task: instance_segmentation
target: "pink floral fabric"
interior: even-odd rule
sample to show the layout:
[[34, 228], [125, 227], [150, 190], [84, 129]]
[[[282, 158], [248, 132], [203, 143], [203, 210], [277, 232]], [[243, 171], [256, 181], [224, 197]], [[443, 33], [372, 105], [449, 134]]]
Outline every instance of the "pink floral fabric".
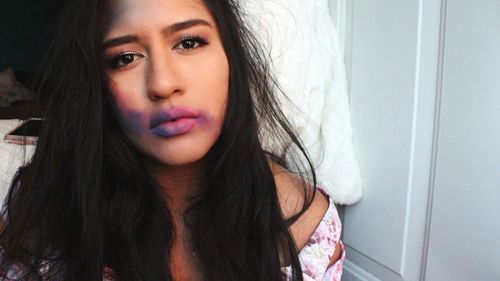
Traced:
[[[324, 190], [317, 189], [329, 198], [329, 207], [317, 228], [309, 240], [299, 254], [299, 258], [302, 268], [304, 281], [340, 281], [342, 273], [345, 256], [344, 247], [340, 239], [341, 231], [341, 222], [332, 199]], [[338, 244], [341, 248], [341, 257], [333, 265], [328, 266]], [[284, 275], [284, 280], [290, 280], [292, 275], [291, 266], [281, 268]]]

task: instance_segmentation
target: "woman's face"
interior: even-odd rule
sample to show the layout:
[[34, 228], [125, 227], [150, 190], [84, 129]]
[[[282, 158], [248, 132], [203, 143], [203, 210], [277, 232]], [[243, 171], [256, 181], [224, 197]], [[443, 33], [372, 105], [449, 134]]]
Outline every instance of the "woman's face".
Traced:
[[201, 0], [116, 0], [110, 8], [109, 17], [109, 25], [103, 41], [103, 52], [109, 85], [123, 130], [139, 150], [151, 159], [163, 165], [170, 166], [184, 165], [196, 162], [205, 156], [218, 138], [222, 127], [228, 94], [229, 71], [228, 63], [214, 19]]

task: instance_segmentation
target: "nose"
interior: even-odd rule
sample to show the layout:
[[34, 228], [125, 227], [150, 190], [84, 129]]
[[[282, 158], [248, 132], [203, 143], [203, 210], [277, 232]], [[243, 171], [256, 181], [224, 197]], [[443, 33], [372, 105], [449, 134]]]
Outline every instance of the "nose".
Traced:
[[172, 95], [182, 93], [181, 82], [180, 76], [176, 68], [174, 63], [168, 61], [168, 59], [164, 56], [160, 56], [151, 60], [149, 67], [148, 75], [147, 79], [148, 83], [148, 96], [151, 100], [155, 101], [165, 99], [171, 97]]

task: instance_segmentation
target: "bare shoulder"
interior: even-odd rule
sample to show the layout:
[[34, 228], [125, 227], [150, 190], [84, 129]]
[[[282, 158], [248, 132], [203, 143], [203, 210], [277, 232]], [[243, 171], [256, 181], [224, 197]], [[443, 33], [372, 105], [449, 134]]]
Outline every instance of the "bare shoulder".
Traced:
[[316, 192], [313, 197], [313, 187], [307, 183], [303, 183], [299, 177], [275, 163], [270, 162], [270, 166], [273, 173], [277, 189], [278, 197], [281, 209], [285, 218], [289, 218], [301, 211], [305, 200], [310, 201], [312, 197], [311, 206], [290, 226], [290, 230], [296, 242], [298, 248], [301, 249], [307, 242], [318, 226], [328, 209], [329, 205], [328, 199], [320, 192]]

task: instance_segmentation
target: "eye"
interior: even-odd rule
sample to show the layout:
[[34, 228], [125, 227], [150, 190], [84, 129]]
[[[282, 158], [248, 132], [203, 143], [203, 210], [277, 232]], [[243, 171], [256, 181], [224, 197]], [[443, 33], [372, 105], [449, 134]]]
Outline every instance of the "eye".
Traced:
[[111, 60], [110, 65], [113, 68], [119, 68], [124, 67], [143, 57], [142, 55], [134, 53], [124, 53], [116, 57]]
[[207, 45], [209, 42], [206, 40], [200, 37], [194, 36], [188, 36], [190, 37], [183, 38], [178, 44], [174, 46], [174, 50], [175, 49], [183, 51], [187, 51]]

